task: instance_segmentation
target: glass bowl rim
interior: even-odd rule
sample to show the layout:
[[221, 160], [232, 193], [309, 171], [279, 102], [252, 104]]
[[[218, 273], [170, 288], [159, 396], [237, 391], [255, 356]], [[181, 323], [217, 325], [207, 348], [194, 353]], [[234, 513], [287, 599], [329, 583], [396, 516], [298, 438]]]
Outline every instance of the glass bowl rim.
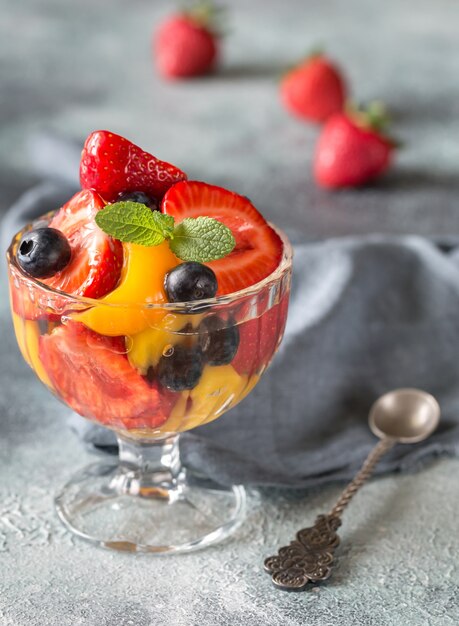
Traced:
[[[145, 303], [111, 303], [98, 299], [70, 294], [60, 290], [52, 288], [26, 273], [17, 263], [13, 249], [19, 238], [32, 226], [34, 222], [27, 224], [15, 234], [6, 252], [8, 266], [20, 274], [22, 279], [27, 281], [43, 292], [81, 304], [89, 306], [101, 306], [113, 308], [136, 308], [144, 310], [190, 310], [190, 308], [198, 312], [199, 308], [230, 304], [242, 298], [255, 295], [261, 292], [267, 285], [276, 283], [292, 267], [293, 253], [293, 248], [285, 232], [270, 222], [267, 223], [281, 239], [283, 246], [282, 258], [273, 272], [260, 281], [241, 290], [215, 297], [201, 300], [177, 302]], [[43, 219], [39, 217], [36, 221]]]

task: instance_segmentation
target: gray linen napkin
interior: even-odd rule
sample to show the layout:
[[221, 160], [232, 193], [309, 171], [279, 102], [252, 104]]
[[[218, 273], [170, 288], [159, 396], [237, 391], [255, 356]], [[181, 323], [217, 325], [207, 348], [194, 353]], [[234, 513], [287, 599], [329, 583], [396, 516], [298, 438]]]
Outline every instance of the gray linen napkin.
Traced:
[[229, 414], [189, 435], [183, 445], [186, 462], [225, 483], [235, 482], [296, 487], [308, 487], [352, 476], [375, 441], [367, 426], [367, 415], [373, 401], [381, 394], [398, 387], [419, 387], [434, 394], [442, 406], [442, 419], [439, 429], [426, 443], [409, 446], [398, 446], [377, 466], [377, 473], [409, 469], [434, 456], [459, 453], [459, 363], [457, 357], [459, 342], [459, 257], [454, 250], [444, 253], [433, 243], [418, 237], [366, 236], [295, 246], [294, 278], [287, 327], [283, 343], [268, 372], [250, 395]]
[[[423, 444], [396, 447], [378, 466], [377, 473], [409, 469], [434, 456], [459, 453], [459, 358], [459, 241], [450, 240], [443, 246], [419, 237], [370, 235], [296, 245], [293, 283], [289, 317], [284, 340], [269, 370], [251, 394], [238, 406], [216, 421], [182, 436], [181, 448], [185, 464], [225, 484], [238, 483], [292, 487], [307, 487], [350, 478], [375, 441], [367, 426], [367, 413], [373, 401], [381, 394], [393, 388], [412, 386], [423, 388], [437, 396], [442, 408], [442, 423], [433, 437]], [[66, 184], [46, 183], [25, 194], [6, 215], [2, 229], [3, 249], [13, 233], [27, 220], [59, 205], [71, 192], [70, 180]], [[73, 413], [70, 423], [85, 443], [99, 450], [116, 452], [115, 440], [111, 432], [95, 426]]]

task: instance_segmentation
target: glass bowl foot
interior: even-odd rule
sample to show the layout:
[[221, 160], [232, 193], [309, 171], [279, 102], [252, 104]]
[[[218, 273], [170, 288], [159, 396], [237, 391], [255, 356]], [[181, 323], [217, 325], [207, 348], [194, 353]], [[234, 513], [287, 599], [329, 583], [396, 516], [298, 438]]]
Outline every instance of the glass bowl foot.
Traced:
[[55, 500], [58, 515], [65, 525], [78, 536], [102, 547], [121, 551], [166, 554], [194, 551], [221, 541], [230, 535], [244, 519], [246, 495], [243, 486], [225, 487], [183, 471], [178, 477], [169, 476], [164, 471], [146, 475], [131, 468], [109, 463], [96, 463], [82, 470], [67, 483]]

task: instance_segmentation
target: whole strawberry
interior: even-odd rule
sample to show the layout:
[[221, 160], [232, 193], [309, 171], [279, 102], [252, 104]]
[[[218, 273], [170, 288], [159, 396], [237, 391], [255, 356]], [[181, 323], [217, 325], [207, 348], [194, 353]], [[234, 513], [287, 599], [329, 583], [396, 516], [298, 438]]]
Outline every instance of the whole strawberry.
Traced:
[[198, 76], [209, 73], [214, 67], [219, 54], [219, 36], [216, 25], [218, 10], [210, 0], [203, 0], [194, 3], [190, 8], [173, 15], [160, 25], [154, 36], [153, 51], [157, 69], [162, 76], [169, 79], [177, 79]]
[[316, 146], [314, 161], [314, 175], [317, 183], [323, 187], [330, 188], [355, 187], [363, 185], [384, 173], [390, 164], [397, 144], [383, 133], [388, 121], [382, 107], [376, 104], [370, 107], [365, 111], [353, 111], [337, 114], [328, 120], [323, 129]]
[[302, 119], [314, 122], [322, 122], [326, 120], [333, 114], [343, 110], [346, 97], [346, 88], [344, 80], [338, 68], [320, 52], [312, 55], [292, 70], [286, 74], [281, 83], [280, 90], [281, 98], [286, 108], [296, 116]]

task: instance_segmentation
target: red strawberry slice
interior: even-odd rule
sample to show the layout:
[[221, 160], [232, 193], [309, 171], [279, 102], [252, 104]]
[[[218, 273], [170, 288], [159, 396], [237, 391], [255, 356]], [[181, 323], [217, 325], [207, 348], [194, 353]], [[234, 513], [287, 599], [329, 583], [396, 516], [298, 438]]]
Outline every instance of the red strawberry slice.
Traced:
[[288, 294], [283, 297], [281, 301], [259, 317], [242, 323], [238, 326], [240, 335], [239, 348], [231, 364], [238, 373], [251, 375], [259, 372], [261, 368], [267, 367], [274, 355], [277, 347], [281, 340], [285, 329], [288, 305]]
[[[70, 244], [72, 251], [72, 258], [66, 268], [49, 279], [41, 281], [53, 288], [70, 294], [95, 298], [101, 297], [113, 289], [119, 281], [123, 260], [123, 248], [121, 243], [108, 236], [97, 227], [94, 219], [97, 212], [106, 205], [101, 197], [93, 191], [87, 190], [78, 193], [58, 211], [49, 224], [64, 233]], [[49, 293], [29, 279], [18, 275], [17, 280], [10, 281], [12, 306], [14, 311], [24, 319], [33, 320], [42, 319], [59, 320], [65, 301], [61, 296]]]
[[15, 313], [23, 319], [28, 320], [36, 320], [59, 321], [61, 315], [52, 310], [61, 310], [61, 305], [57, 296], [45, 292], [41, 287], [37, 286], [29, 280], [25, 279], [21, 276], [17, 276], [16, 280], [10, 280], [10, 296], [12, 308]]
[[172, 185], [187, 178], [186, 174], [173, 165], [158, 159], [121, 136], [105, 130], [100, 130], [90, 134], [86, 140], [82, 153], [80, 164], [80, 179], [82, 188], [95, 190], [111, 203], [123, 192], [142, 191], [156, 198], [162, 198], [165, 193]]
[[85, 417], [99, 421], [113, 428], [152, 428], [161, 424], [167, 419], [161, 408], [161, 400], [157, 389], [150, 387], [147, 383], [130, 365], [127, 358], [124, 337], [105, 337], [87, 329], [83, 324], [72, 323], [67, 325], [58, 327], [50, 334], [40, 337], [39, 356], [58, 396], [74, 410]]
[[262, 280], [274, 271], [281, 260], [283, 248], [280, 238], [246, 197], [237, 194], [223, 188], [195, 181], [177, 183], [163, 197], [162, 211], [173, 216], [179, 222], [188, 217], [209, 216], [222, 222], [231, 229], [236, 241], [236, 246], [232, 253], [224, 258], [207, 264], [216, 272], [219, 288], [217, 294], [221, 295], [241, 290]]
[[230, 365], [240, 374], [246, 374], [250, 376], [258, 371], [260, 359], [259, 355], [260, 343], [260, 318], [256, 318], [242, 323], [238, 327], [240, 340], [238, 350]]
[[71, 262], [65, 269], [43, 282], [56, 289], [72, 294], [95, 298], [99, 298], [113, 289], [117, 284], [120, 276], [123, 260], [123, 251], [122, 244], [105, 234], [95, 223], [95, 215], [106, 204], [98, 194], [89, 190], [85, 190], [78, 193], [66, 204], [59, 211], [53, 218], [49, 225], [63, 232], [70, 244], [72, 251]]

